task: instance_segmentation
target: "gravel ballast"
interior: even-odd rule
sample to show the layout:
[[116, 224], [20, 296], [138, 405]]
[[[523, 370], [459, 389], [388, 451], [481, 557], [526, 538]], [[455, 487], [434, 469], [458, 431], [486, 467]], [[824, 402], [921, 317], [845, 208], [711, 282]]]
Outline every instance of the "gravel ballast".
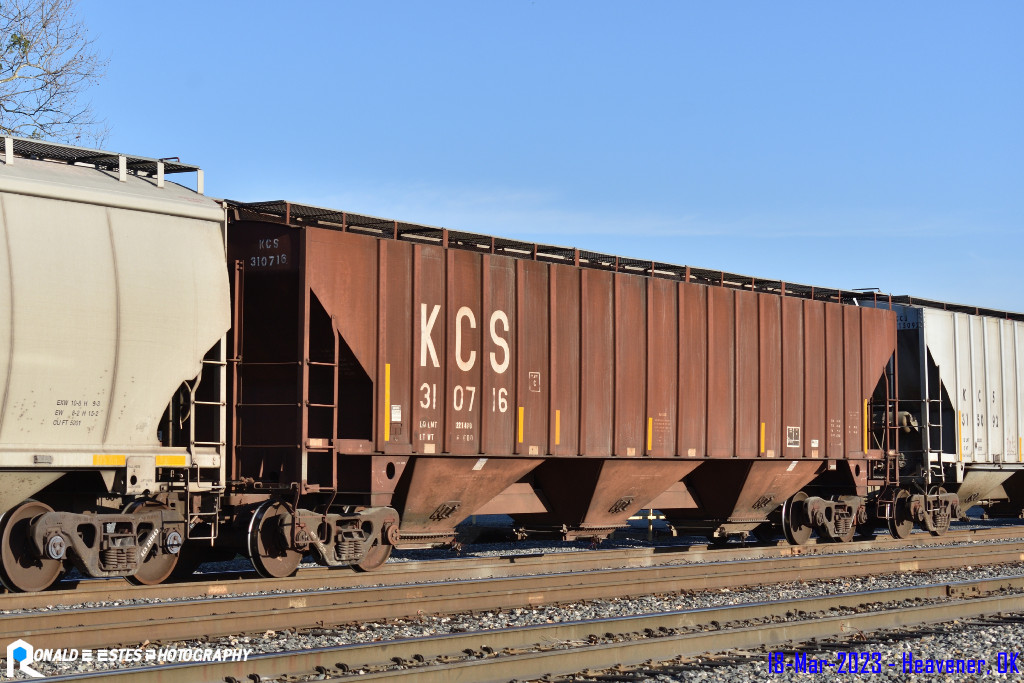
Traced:
[[[576, 621], [759, 602], [799, 597], [809, 597], [937, 583], [955, 582], [1013, 575], [1024, 575], [1024, 565], [966, 568], [895, 574], [873, 577], [785, 584], [740, 590], [701, 591], [692, 593], [597, 601], [575, 604], [456, 615], [425, 615], [415, 619], [355, 624], [311, 630], [307, 632], [275, 631], [218, 638], [162, 643], [162, 647], [242, 648], [257, 653], [274, 653], [451, 633], [459, 633], [520, 626]], [[37, 668], [43, 674], [52, 675], [109, 670], [155, 663], [85, 662], [40, 663]], [[765, 680], [768, 673], [766, 661], [728, 669], [737, 671], [736, 680]], [[967, 647], [979, 657], [989, 658], [984, 639], [960, 640], [960, 651]], [[809, 675], [790, 671], [776, 675], [777, 680], [789, 680], [788, 676], [805, 677]], [[889, 654], [905, 651], [909, 644], [900, 642], [893, 645]], [[1016, 640], [1002, 641], [1006, 644], [1024, 642], [1024, 627], [1015, 625], [1021, 632]], [[727, 667], [716, 667], [708, 673], [725, 673]], [[687, 673], [687, 680], [702, 673], [701, 669]], [[897, 672], [886, 670], [876, 675], [894, 676]], [[659, 676], [656, 680], [676, 680]], [[946, 646], [940, 642], [936, 647], [940, 649]], [[1015, 626], [999, 626], [1003, 629]]]

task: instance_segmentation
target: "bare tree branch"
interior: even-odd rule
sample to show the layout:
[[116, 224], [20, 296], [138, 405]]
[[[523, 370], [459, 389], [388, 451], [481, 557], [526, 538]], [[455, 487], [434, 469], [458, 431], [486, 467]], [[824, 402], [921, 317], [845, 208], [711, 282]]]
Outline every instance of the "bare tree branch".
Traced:
[[101, 145], [107, 133], [106, 123], [96, 119], [88, 102], [81, 101], [84, 92], [104, 75], [107, 61], [98, 55], [84, 25], [75, 14], [74, 0], [0, 0], [0, 135], [44, 138], [76, 143]]

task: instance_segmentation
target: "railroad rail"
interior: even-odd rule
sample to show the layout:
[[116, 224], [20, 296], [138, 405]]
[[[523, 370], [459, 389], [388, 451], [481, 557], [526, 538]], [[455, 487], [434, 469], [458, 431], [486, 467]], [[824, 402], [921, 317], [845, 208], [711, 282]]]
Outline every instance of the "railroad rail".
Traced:
[[726, 563], [669, 565], [433, 583], [424, 583], [185, 600], [6, 614], [0, 625], [0, 637], [11, 640], [22, 638], [41, 648], [88, 648], [137, 643], [142, 633], [150, 641], [187, 640], [199, 634], [214, 636], [288, 629], [321, 628], [339, 624], [487, 610], [523, 608], [591, 600], [857, 576], [958, 567], [965, 564], [996, 565], [1024, 560], [1024, 540], [982, 545], [922, 548], [737, 561]]
[[953, 530], [941, 538], [918, 533], [911, 539], [894, 539], [889, 536], [843, 544], [826, 543], [792, 546], [783, 542], [773, 545], [710, 547], [705, 544], [547, 553], [402, 562], [393, 562], [372, 573], [312, 568], [300, 570], [295, 576], [278, 579], [255, 578], [254, 572], [229, 572], [198, 574], [189, 582], [151, 586], [128, 585], [121, 579], [92, 579], [70, 582], [70, 588], [31, 594], [21, 593], [0, 594], [0, 611], [76, 605], [93, 602], [128, 601], [139, 599], [174, 600], [276, 591], [295, 592], [307, 590], [339, 589], [419, 582], [432, 582], [517, 576], [533, 573], [551, 573], [553, 563], [564, 573], [611, 568], [655, 566], [675, 562], [698, 563], [851, 553], [871, 550], [945, 546], [951, 543], [995, 541], [1024, 537], [1024, 531], [1016, 526]]
[[[413, 638], [396, 641], [325, 648], [294, 653], [258, 655], [245, 662], [155, 666], [105, 674], [105, 681], [129, 680], [139, 683], [178, 681], [240, 681], [280, 675], [315, 674], [318, 680], [347, 681], [357, 672], [361, 680], [476, 681], [522, 679], [592, 670], [746, 648], [789, 646], [816, 638], [833, 637], [1024, 610], [1024, 577], [1014, 576], [747, 604], [604, 619]], [[66, 676], [52, 680], [80, 680], [86, 676]], [[907, 608], [907, 601], [926, 603]]]

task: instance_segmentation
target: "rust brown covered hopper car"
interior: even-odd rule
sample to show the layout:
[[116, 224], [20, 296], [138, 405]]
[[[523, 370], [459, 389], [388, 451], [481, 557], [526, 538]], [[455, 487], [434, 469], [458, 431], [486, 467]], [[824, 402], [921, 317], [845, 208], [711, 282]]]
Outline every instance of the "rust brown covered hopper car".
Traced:
[[787, 500], [828, 489], [810, 512], [784, 526], [794, 541], [806, 540], [812, 525], [832, 539], [848, 538], [867, 517], [868, 488], [885, 485], [884, 430], [872, 428], [869, 403], [883, 411], [888, 397], [884, 373], [897, 345], [895, 317], [891, 311], [838, 303], [839, 292], [788, 289], [781, 283], [711, 281], [686, 269], [495, 239], [273, 201], [231, 206], [228, 260], [238, 264], [235, 293], [237, 366], [233, 479], [329, 495], [334, 505], [391, 506], [402, 520], [395, 542], [403, 547], [451, 540], [456, 524], [472, 514], [510, 514], [524, 532], [602, 538], [642, 508], [657, 507], [677, 526], [721, 537], [765, 526]]

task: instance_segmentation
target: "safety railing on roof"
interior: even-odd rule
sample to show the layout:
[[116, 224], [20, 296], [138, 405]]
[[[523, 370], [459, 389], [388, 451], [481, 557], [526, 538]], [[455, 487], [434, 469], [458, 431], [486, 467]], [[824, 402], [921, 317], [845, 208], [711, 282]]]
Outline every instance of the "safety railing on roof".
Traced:
[[458, 249], [632, 274], [790, 297], [854, 305], [867, 304], [890, 307], [896, 304], [932, 307], [1024, 321], [1024, 314], [950, 304], [905, 296], [895, 296], [877, 291], [835, 289], [754, 277], [717, 270], [627, 258], [574, 248], [527, 242], [448, 229], [281, 201], [255, 202], [248, 203], [228, 201], [237, 219], [248, 219], [292, 225], [322, 227], [386, 238], [435, 245], [448, 249]]
[[197, 166], [181, 163], [177, 157], [171, 157], [158, 159], [124, 154], [26, 138], [12, 137], [4, 137], [2, 161], [6, 167], [16, 163], [16, 158], [23, 158], [89, 166], [106, 171], [117, 172], [120, 181], [125, 182], [129, 174], [146, 176], [156, 178], [158, 187], [164, 187], [164, 175], [180, 173], [197, 173], [197, 194], [204, 194], [204, 172]]

